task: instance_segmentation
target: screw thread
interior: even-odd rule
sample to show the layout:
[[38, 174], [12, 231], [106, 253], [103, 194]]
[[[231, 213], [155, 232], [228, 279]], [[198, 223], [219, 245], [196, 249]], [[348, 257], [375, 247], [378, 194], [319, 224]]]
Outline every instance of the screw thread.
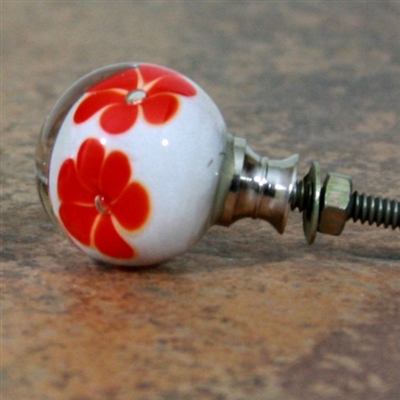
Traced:
[[304, 180], [302, 180], [295, 183], [291, 196], [290, 201], [290, 205], [292, 210], [298, 209], [300, 213], [301, 212], [309, 209], [312, 197], [311, 187], [306, 184]]
[[[378, 227], [382, 225], [386, 228], [391, 227], [393, 230], [400, 229], [400, 201], [393, 200], [386, 198], [371, 196], [364, 193], [360, 194], [355, 190], [351, 196], [347, 214], [347, 220], [351, 219], [355, 222], [360, 221], [363, 225], [366, 221], [370, 225], [374, 224]], [[293, 188], [290, 199], [290, 205], [292, 210], [298, 209], [301, 212], [305, 211], [307, 213], [311, 212], [311, 208], [315, 206], [312, 186], [304, 179], [296, 182]], [[323, 187], [322, 192], [325, 191]]]
[[368, 196], [363, 193], [359, 194], [356, 190], [352, 195], [349, 211], [348, 219], [353, 219], [354, 223], [359, 220], [363, 225], [366, 221], [370, 225], [375, 223], [378, 227], [383, 224], [385, 228], [392, 227], [392, 229], [400, 228], [400, 202], [380, 197]]

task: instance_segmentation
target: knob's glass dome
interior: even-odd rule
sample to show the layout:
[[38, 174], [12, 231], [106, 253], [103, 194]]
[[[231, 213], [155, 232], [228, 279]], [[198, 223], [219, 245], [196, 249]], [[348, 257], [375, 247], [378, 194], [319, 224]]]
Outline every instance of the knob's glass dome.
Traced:
[[152, 64], [136, 63], [123, 63], [97, 70], [82, 78], [66, 91], [51, 111], [43, 126], [37, 149], [37, 180], [41, 200], [48, 214], [78, 248], [96, 259], [122, 265], [140, 265], [153, 264], [170, 258], [185, 251], [199, 239], [215, 219], [215, 199], [225, 156], [225, 149], [228, 136], [223, 118], [213, 101], [197, 84], [175, 71]]

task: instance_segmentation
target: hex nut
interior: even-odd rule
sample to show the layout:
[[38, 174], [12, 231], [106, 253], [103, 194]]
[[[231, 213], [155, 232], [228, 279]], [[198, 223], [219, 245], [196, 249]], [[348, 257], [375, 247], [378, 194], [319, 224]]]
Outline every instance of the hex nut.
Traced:
[[345, 175], [334, 173], [328, 173], [323, 184], [320, 207], [320, 214], [318, 227], [318, 231], [325, 234], [335, 235], [339, 235], [342, 231], [347, 220], [347, 214], [351, 199], [352, 189], [352, 185], [351, 178]]

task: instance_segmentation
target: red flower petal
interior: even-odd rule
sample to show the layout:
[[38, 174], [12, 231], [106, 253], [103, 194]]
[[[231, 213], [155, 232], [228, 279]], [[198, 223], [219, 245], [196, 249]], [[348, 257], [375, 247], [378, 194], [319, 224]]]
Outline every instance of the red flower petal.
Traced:
[[183, 95], [188, 97], [196, 95], [196, 89], [185, 79], [179, 75], [172, 75], [164, 76], [159, 80], [148, 90], [147, 95], [150, 96], [159, 93], [166, 92]]
[[74, 160], [72, 159], [67, 159], [61, 166], [58, 178], [58, 195], [61, 202], [67, 202], [85, 204], [92, 205], [94, 202], [95, 193], [92, 192], [85, 187], [80, 180], [78, 176]]
[[150, 210], [150, 200], [146, 189], [140, 184], [136, 182], [132, 182], [127, 188], [120, 199], [116, 203], [111, 206], [111, 212], [121, 225], [128, 230], [135, 230], [141, 228], [145, 223], [149, 216]]
[[105, 148], [98, 140], [94, 139], [87, 139], [81, 146], [78, 153], [77, 160], [77, 172], [79, 177], [81, 181], [87, 188], [95, 193], [98, 191], [99, 181], [101, 168], [103, 164], [105, 155]]
[[112, 76], [94, 86], [87, 91], [92, 92], [96, 92], [115, 88], [122, 89], [127, 91], [131, 91], [137, 88], [138, 82], [138, 73], [136, 68], [132, 68]]
[[69, 233], [71, 235], [80, 242], [85, 245], [89, 246], [91, 242], [91, 233], [94, 222], [99, 213], [94, 206], [84, 206], [76, 204], [66, 203], [62, 203], [59, 210], [59, 213], [62, 223]]
[[123, 103], [113, 105], [107, 108], [103, 113], [100, 120], [100, 124], [105, 131], [111, 134], [120, 134], [125, 132], [133, 126], [137, 118], [138, 113], [138, 109], [136, 105], [130, 105], [125, 103], [125, 97]]
[[142, 104], [143, 109], [145, 117], [148, 122], [152, 124], [162, 124], [168, 122], [176, 113], [179, 107], [179, 100], [173, 95], [167, 93], [163, 93], [147, 98]]
[[107, 157], [101, 171], [100, 177], [99, 188], [102, 196], [110, 203], [112, 203], [118, 199], [128, 184], [131, 176], [131, 168], [127, 157], [122, 151], [113, 151]]
[[164, 67], [156, 66], [158, 65], [146, 64], [141, 64], [140, 66], [139, 64], [139, 69], [142, 76], [145, 84], [157, 79], [163, 76], [168, 75], [176, 75], [176, 72]]
[[90, 118], [96, 113], [103, 108], [111, 104], [120, 102], [125, 100], [125, 95], [112, 90], [103, 91], [94, 93], [85, 98], [79, 106], [75, 112], [74, 117], [74, 122], [78, 124], [84, 122]]
[[99, 221], [95, 231], [94, 242], [99, 251], [103, 253], [108, 256], [116, 258], [125, 259], [132, 258], [135, 254], [134, 250], [123, 240], [116, 230], [112, 221], [111, 216], [106, 215], [102, 215]]

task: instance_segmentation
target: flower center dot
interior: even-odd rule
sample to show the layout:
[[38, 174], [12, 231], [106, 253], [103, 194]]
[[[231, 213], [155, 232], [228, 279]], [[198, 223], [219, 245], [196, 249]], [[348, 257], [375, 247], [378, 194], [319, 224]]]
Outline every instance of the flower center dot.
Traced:
[[102, 214], [106, 215], [109, 214], [108, 207], [108, 206], [104, 197], [99, 195], [98, 194], [95, 198], [95, 206], [97, 210], [98, 211]]
[[147, 95], [145, 91], [138, 89], [137, 89], [130, 92], [126, 95], [126, 103], [136, 105], [142, 103], [142, 102], [146, 97]]

